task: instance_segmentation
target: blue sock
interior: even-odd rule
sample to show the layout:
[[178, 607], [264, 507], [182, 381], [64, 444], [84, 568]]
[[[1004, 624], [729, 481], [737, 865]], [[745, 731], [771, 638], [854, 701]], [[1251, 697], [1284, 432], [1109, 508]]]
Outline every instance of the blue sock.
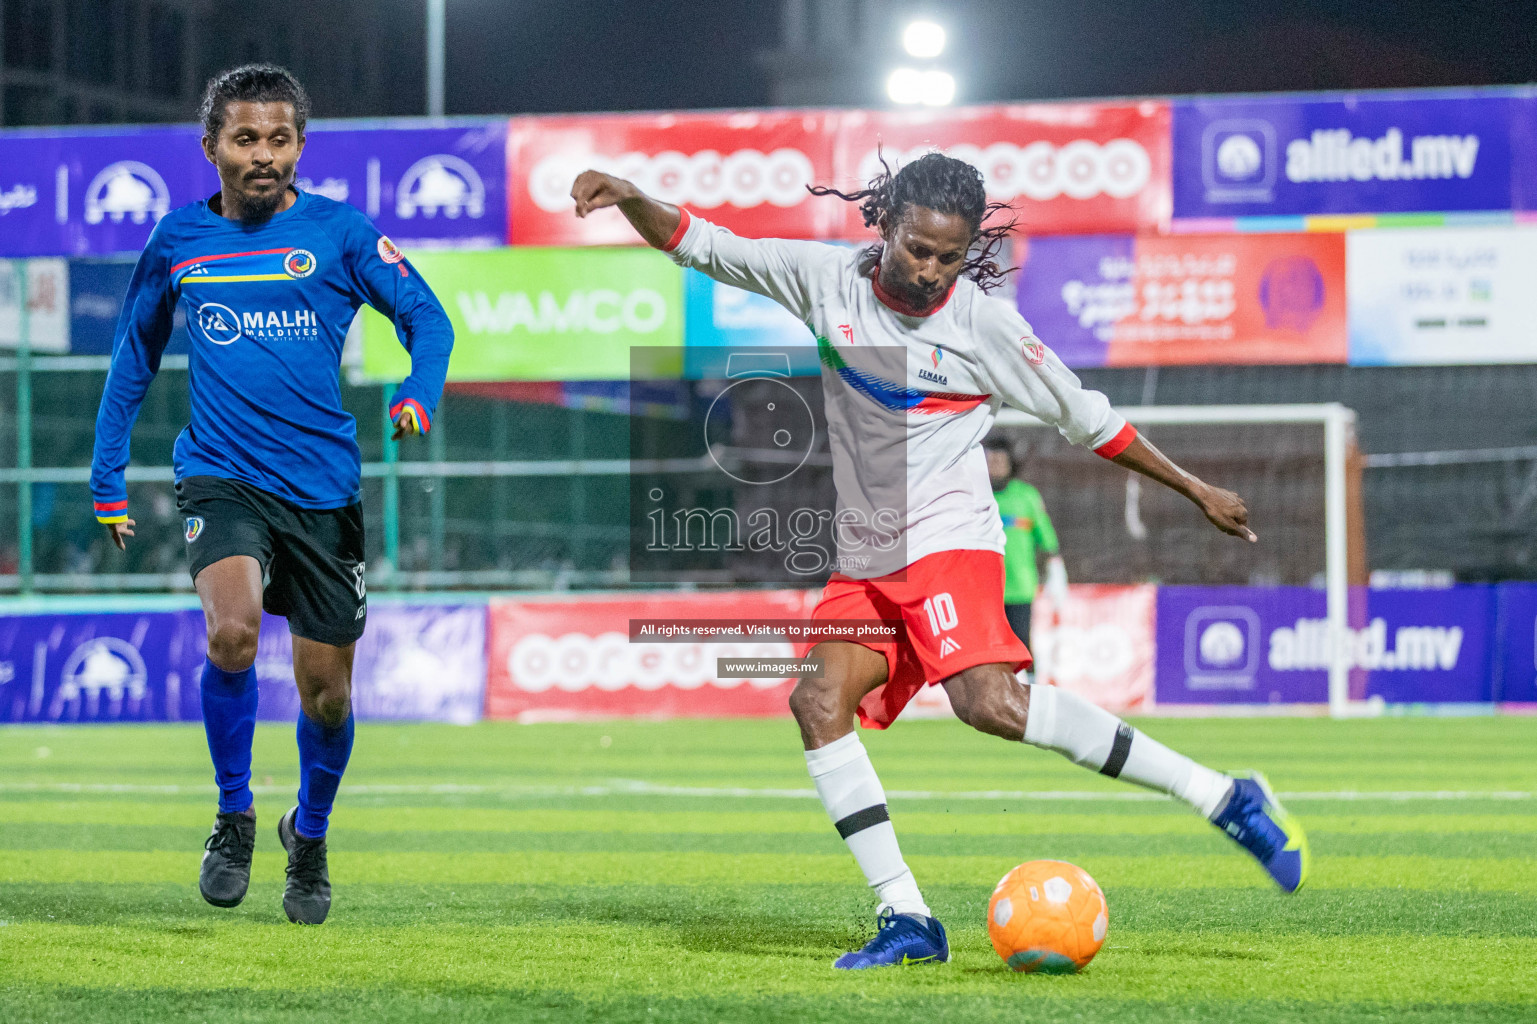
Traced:
[[258, 701], [258, 688], [254, 666], [239, 672], [226, 672], [205, 658], [200, 687], [202, 712], [208, 744], [220, 792], [219, 809], [221, 813], [239, 813], [251, 807], [254, 799], [250, 788], [252, 748]]
[[333, 729], [328, 729], [312, 720], [301, 710], [298, 720], [297, 731], [301, 775], [295, 829], [305, 838], [321, 838], [326, 835], [329, 815], [352, 749], [354, 734], [354, 719], [350, 711], [343, 726]]

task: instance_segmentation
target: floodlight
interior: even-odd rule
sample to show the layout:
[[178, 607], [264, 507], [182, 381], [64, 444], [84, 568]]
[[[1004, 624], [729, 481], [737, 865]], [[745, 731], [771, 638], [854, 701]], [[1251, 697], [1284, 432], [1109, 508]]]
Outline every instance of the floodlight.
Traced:
[[946, 71], [932, 70], [923, 73], [922, 103], [931, 106], [946, 106], [953, 102], [956, 92], [956, 82], [953, 76]]
[[912, 68], [900, 68], [890, 73], [887, 82], [887, 92], [892, 102], [907, 105], [922, 103], [925, 81], [924, 73]]
[[902, 36], [904, 48], [911, 57], [922, 59], [930, 59], [938, 56], [943, 52], [946, 42], [946, 32], [942, 26], [930, 20], [915, 20], [907, 25]]

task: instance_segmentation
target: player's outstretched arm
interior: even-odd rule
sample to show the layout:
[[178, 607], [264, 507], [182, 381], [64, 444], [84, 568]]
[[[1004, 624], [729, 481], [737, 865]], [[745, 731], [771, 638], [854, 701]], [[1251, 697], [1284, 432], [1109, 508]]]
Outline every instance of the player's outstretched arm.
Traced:
[[664, 248], [673, 237], [681, 222], [682, 215], [677, 207], [649, 197], [630, 181], [595, 170], [586, 170], [576, 178], [571, 191], [578, 218], [584, 218], [594, 210], [617, 206], [644, 240], [654, 248]]
[[109, 371], [96, 418], [90, 484], [96, 518], [105, 528], [110, 540], [120, 550], [126, 550], [126, 538], [134, 535], [135, 520], [129, 518], [125, 472], [129, 459], [129, 436], [145, 394], [159, 368], [161, 357], [171, 334], [175, 301], [170, 290], [164, 222], [156, 228], [136, 265], [125, 300], [125, 308], [116, 331]]
[[1181, 469], [1139, 434], [1122, 452], [1114, 456], [1112, 461], [1152, 479], [1185, 496], [1197, 505], [1212, 524], [1225, 533], [1254, 542], [1258, 539], [1248, 525], [1247, 509], [1241, 498], [1233, 492], [1210, 485]]

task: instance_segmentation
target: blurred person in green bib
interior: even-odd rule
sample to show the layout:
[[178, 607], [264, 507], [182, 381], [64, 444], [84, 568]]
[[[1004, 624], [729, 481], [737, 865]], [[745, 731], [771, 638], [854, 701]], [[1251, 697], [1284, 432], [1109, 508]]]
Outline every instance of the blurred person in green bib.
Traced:
[[1031, 610], [1040, 582], [1037, 562], [1040, 555], [1046, 556], [1046, 588], [1055, 606], [1060, 610], [1067, 596], [1067, 577], [1056, 534], [1039, 492], [1034, 486], [1016, 477], [1013, 454], [1009, 443], [1001, 438], [990, 438], [984, 444], [991, 483], [1000, 512], [1006, 538], [1004, 603], [1007, 620], [1021, 642], [1030, 645]]

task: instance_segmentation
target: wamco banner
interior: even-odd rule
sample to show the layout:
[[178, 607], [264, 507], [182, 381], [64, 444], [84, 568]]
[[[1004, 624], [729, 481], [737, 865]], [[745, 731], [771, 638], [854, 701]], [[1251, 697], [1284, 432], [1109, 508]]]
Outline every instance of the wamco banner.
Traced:
[[[681, 270], [663, 255], [648, 249], [587, 249], [506, 248], [481, 252], [433, 251], [410, 253], [412, 263], [434, 290], [454, 325], [455, 341], [449, 368], [449, 381], [550, 380], [626, 380], [632, 376], [630, 348], [641, 345], [649, 351], [677, 347], [677, 359], [654, 367], [657, 377], [678, 377], [682, 370], [683, 311]], [[370, 309], [363, 314], [364, 374], [375, 380], [401, 380], [410, 372], [410, 360], [387, 319]]]

